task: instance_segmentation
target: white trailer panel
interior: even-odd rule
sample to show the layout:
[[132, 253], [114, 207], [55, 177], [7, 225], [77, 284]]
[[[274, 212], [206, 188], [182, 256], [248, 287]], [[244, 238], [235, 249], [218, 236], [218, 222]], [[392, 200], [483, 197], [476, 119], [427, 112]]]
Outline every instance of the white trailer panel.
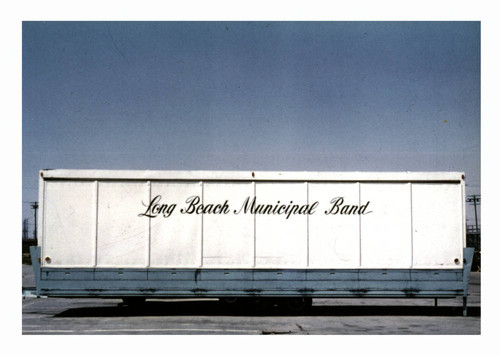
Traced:
[[333, 268], [355, 269], [462, 268], [465, 235], [464, 214], [464, 181], [462, 173], [346, 173], [238, 172], [51, 170], [41, 172], [41, 206], [40, 234], [42, 267], [152, 268], [242, 268], [249, 269], [290, 268], [294, 269]]
[[[241, 213], [237, 214], [233, 211], [239, 206], [234, 206], [233, 210], [227, 209], [229, 213], [217, 214], [208, 214], [203, 216], [203, 267], [219, 267], [223, 266], [241, 268], [252, 268], [255, 262], [254, 255], [254, 236], [255, 215]], [[216, 183], [209, 182], [204, 184], [203, 200], [213, 204], [215, 209], [217, 205], [224, 206], [224, 201], [243, 201], [247, 198], [254, 198], [254, 184], [250, 182]]]
[[50, 265], [55, 266], [71, 265], [77, 267], [93, 266], [95, 261], [96, 241], [96, 202], [95, 183], [82, 181], [60, 181], [45, 183], [45, 198], [43, 202], [45, 215], [44, 214], [43, 235], [51, 237], [43, 238], [45, 255], [50, 255]]
[[[255, 214], [256, 222], [255, 228], [256, 240], [256, 267], [269, 268], [302, 268], [307, 267], [307, 253], [308, 249], [307, 244], [307, 216], [303, 215], [291, 215], [287, 219], [285, 214], [278, 215], [272, 214]], [[265, 206], [269, 205], [274, 207], [277, 204], [294, 204], [303, 205], [307, 204], [307, 185], [304, 183], [291, 182], [279, 183], [264, 183], [256, 182], [256, 194], [258, 203]]]
[[410, 268], [412, 263], [411, 246], [411, 212], [410, 183], [363, 183], [360, 187], [360, 200], [365, 201], [370, 201], [370, 213], [361, 216], [361, 267], [366, 268]]
[[99, 182], [98, 190], [97, 225], [97, 267], [113, 267], [117, 265], [125, 267], [148, 267], [149, 251], [149, 220], [145, 218], [137, 218], [137, 211], [141, 206], [141, 201], [149, 201], [149, 184], [145, 182]]
[[[316, 268], [329, 268], [331, 264], [341, 268], [357, 268], [361, 266], [360, 261], [360, 215], [356, 214], [340, 215], [325, 215], [326, 207], [309, 217], [309, 266]], [[344, 204], [354, 204], [359, 205], [359, 183], [309, 183], [309, 201], [318, 201], [320, 206], [332, 206], [332, 200], [338, 197], [343, 197]]]
[[461, 252], [462, 248], [465, 247], [458, 236], [463, 234], [463, 225], [458, 222], [462, 220], [463, 213], [462, 208], [463, 201], [462, 190], [460, 184], [413, 184], [412, 189], [413, 233], [413, 267], [425, 267], [429, 265], [435, 265], [441, 267], [453, 267], [456, 263], [456, 258], [462, 261]]
[[[203, 184], [199, 182], [151, 182], [151, 198], [145, 199], [140, 209], [133, 211], [139, 213], [147, 212], [145, 205], [149, 207], [150, 203], [154, 201], [160, 205], [168, 205], [163, 212], [152, 218], [135, 216], [134, 218], [146, 220], [150, 220], [151, 239], [150, 254], [151, 252], [150, 267], [200, 267], [202, 256], [202, 215], [190, 214], [173, 213], [172, 206], [177, 205], [182, 205], [189, 196], [201, 196]], [[163, 215], [171, 215], [166, 218]]]

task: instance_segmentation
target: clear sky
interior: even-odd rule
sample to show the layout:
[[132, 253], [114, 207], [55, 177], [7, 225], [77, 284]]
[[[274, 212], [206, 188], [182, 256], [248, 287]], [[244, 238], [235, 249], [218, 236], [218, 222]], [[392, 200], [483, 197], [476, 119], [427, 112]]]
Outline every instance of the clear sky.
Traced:
[[[28, 202], [38, 200], [38, 171], [45, 168], [75, 169], [358, 171], [462, 171], [466, 174], [467, 194], [480, 194], [480, 22], [24, 22], [22, 32], [22, 58], [23, 218], [34, 218]], [[473, 209], [467, 208], [468, 223], [474, 224]]]

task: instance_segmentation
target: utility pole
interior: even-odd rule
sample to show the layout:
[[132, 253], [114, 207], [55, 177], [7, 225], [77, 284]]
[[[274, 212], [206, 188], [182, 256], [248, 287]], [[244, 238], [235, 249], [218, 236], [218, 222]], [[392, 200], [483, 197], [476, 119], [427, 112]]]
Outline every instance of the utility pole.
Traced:
[[478, 228], [477, 209], [477, 205], [480, 205], [481, 197], [480, 195], [474, 195], [476, 194], [467, 196], [466, 202], [470, 203], [472, 202], [474, 206], [475, 218], [476, 232], [480, 231], [479, 230]]
[[38, 243], [37, 240], [37, 210], [39, 206], [37, 201], [36, 201], [32, 203], [31, 206], [34, 211], [34, 238], [36, 243]]

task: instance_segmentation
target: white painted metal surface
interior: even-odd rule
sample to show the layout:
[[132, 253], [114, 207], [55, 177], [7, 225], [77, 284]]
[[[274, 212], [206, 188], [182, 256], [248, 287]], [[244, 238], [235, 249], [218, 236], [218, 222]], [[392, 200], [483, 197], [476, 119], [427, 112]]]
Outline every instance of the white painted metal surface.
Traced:
[[147, 201], [149, 197], [149, 187], [147, 182], [115, 182], [106, 181], [98, 183], [97, 228], [97, 257], [96, 266], [113, 267], [118, 264], [127, 267], [139, 266], [144, 267], [148, 265], [149, 243], [149, 220], [145, 218], [137, 218], [133, 206], [137, 205], [139, 201]]
[[[151, 218], [138, 216], [139, 213], [143, 213], [146, 209], [143, 204], [148, 204], [149, 197], [147, 200], [140, 201], [141, 206], [139, 210], [135, 209], [131, 209], [134, 215], [130, 218], [149, 220], [150, 225], [151, 237], [150, 254], [151, 252], [150, 267], [199, 267], [201, 264], [202, 246], [202, 216], [177, 213], [172, 213], [169, 218], [164, 218], [163, 214], [157, 217]], [[203, 186], [201, 182], [187, 182], [183, 183], [177, 182], [153, 182], [151, 185], [151, 200], [158, 196], [162, 196], [158, 201], [159, 204], [168, 204], [166, 211], [167, 215], [174, 204], [183, 205], [187, 197], [192, 196], [201, 196]]]
[[[228, 214], [209, 214], [203, 215], [203, 267], [219, 267], [223, 266], [232, 267], [250, 268], [254, 266], [254, 257], [253, 253], [254, 245], [254, 216], [250, 214], [239, 213], [237, 214], [230, 210]], [[219, 183], [209, 182], [203, 184], [203, 200], [221, 204], [227, 199], [233, 201], [243, 201], [249, 197], [253, 198], [254, 194], [254, 186], [252, 182]]]
[[43, 238], [44, 254], [54, 260], [57, 265], [88, 266], [94, 264], [96, 247], [95, 243], [96, 215], [95, 184], [91, 182], [63, 182], [46, 184], [45, 197], [43, 202], [44, 208], [43, 235], [48, 237]]
[[[335, 265], [342, 268], [358, 268], [360, 265], [360, 216], [356, 214], [342, 216], [342, 218], [336, 218], [333, 216], [326, 216], [321, 210], [313, 215], [309, 216], [309, 266], [320, 268], [327, 268], [331, 265]], [[359, 204], [359, 183], [309, 183], [309, 201], [318, 201], [320, 206], [330, 206], [332, 197], [343, 196], [345, 204]]]
[[[368, 183], [360, 185], [360, 199], [371, 202], [372, 212], [362, 216], [360, 225], [361, 231], [361, 266], [371, 268], [384, 268], [386, 264], [400, 268], [408, 268], [412, 266], [411, 243], [411, 206], [410, 183]], [[437, 229], [436, 236], [440, 233]], [[428, 247], [432, 247], [431, 243]]]
[[[259, 267], [300, 268], [307, 266], [307, 215], [291, 215], [287, 218], [288, 213], [283, 215], [265, 214], [256, 214], [255, 232], [256, 236], [256, 260], [255, 265]], [[275, 206], [278, 201], [286, 205], [290, 204], [307, 205], [307, 184], [302, 182], [263, 183], [256, 183], [256, 193], [258, 204]]]
[[[456, 242], [457, 236], [463, 234], [463, 225], [456, 221], [456, 216], [462, 215], [462, 205], [464, 198], [462, 194], [461, 186], [457, 184], [413, 184], [412, 188], [413, 210], [413, 250], [414, 260], [413, 265], [416, 267], [424, 267], [427, 265], [438, 262], [440, 266], [450, 266], [450, 261], [454, 259], [459, 254], [463, 247], [461, 244]], [[439, 231], [439, 238], [435, 237], [436, 231]], [[458, 257], [461, 263], [462, 257]]]
[[464, 213], [464, 181], [462, 173], [401, 173], [251, 172], [56, 170], [45, 170], [41, 172], [40, 193], [40, 243], [42, 247], [42, 265], [46, 267], [217, 268], [461, 268], [465, 238]]

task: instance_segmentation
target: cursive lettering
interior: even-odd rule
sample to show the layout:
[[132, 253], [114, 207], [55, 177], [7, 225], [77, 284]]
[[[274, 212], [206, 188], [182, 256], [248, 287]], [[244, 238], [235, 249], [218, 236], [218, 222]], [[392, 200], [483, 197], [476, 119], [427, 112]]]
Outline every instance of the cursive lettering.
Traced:
[[201, 200], [199, 196], [191, 196], [186, 199], [186, 204], [188, 204], [186, 209], [182, 209], [179, 211], [183, 214], [228, 214], [229, 210], [228, 199], [222, 204], [209, 204], [203, 205], [205, 204], [200, 203]]
[[362, 215], [367, 214], [373, 211], [366, 211], [370, 202], [370, 201], [363, 205], [352, 205], [344, 204], [344, 197], [334, 197], [330, 202], [332, 205], [329, 210], [325, 211], [325, 216], [330, 214], [334, 215], [338, 214], [345, 215], [356, 215], [354, 214]]
[[161, 199], [161, 195], [156, 195], [152, 200], [149, 205], [142, 204], [147, 207], [145, 212], [138, 215], [139, 216], [145, 216], [151, 218], [155, 218], [159, 215], [163, 215], [163, 217], [167, 218], [171, 216], [176, 207], [176, 204], [159, 204]]

